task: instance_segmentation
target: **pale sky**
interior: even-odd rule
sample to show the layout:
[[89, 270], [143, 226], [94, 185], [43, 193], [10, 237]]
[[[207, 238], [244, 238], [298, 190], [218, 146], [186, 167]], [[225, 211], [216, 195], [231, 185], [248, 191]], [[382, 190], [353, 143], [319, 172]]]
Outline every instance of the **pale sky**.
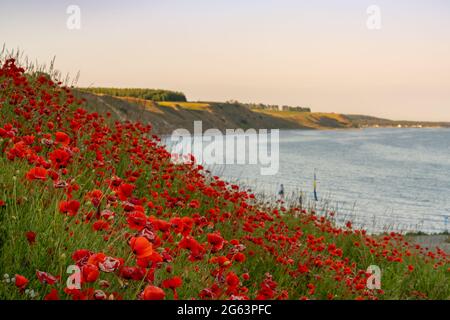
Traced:
[[[450, 121], [450, 0], [313, 0], [197, 0], [99, 1], [1, 1], [0, 3], [0, 42], [5, 43], [7, 48], [19, 48], [35, 61], [48, 62], [56, 54], [56, 68], [74, 75], [81, 71], [79, 86], [143, 87], [171, 89], [184, 92], [189, 100], [222, 101], [233, 99], [245, 102], [257, 102], [306, 106], [318, 111], [365, 114], [396, 119]], [[65, 26], [69, 15], [65, 12], [69, 5], [78, 5], [81, 11], [81, 30], [70, 30]], [[368, 17], [366, 10], [371, 5], [378, 5], [381, 11], [381, 30], [369, 30], [366, 25]]]

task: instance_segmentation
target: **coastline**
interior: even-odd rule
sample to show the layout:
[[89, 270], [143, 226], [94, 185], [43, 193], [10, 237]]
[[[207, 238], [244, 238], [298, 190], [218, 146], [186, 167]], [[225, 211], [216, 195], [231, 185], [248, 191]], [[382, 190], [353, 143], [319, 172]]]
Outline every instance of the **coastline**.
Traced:
[[450, 123], [443, 122], [397, 121], [377, 118], [368, 116], [348, 115], [332, 113], [261, 110], [250, 109], [238, 103], [198, 102], [175, 103], [175, 102], [160, 103], [148, 100], [136, 99], [125, 97], [116, 97], [105, 95], [97, 95], [79, 91], [75, 91], [75, 95], [86, 100], [89, 110], [100, 113], [109, 113], [111, 121], [123, 120], [138, 121], [152, 124], [153, 132], [160, 135], [172, 133], [175, 129], [182, 128], [192, 132], [194, 121], [202, 121], [204, 130], [211, 129], [218, 129], [223, 132], [227, 129], [251, 129], [308, 130], [329, 130], [377, 128], [450, 128]]

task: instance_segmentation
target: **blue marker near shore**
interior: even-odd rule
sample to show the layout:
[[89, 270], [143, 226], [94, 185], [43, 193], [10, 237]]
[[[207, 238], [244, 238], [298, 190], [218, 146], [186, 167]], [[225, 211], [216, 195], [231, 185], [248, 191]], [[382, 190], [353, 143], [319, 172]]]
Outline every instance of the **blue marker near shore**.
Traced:
[[317, 192], [316, 188], [317, 189], [316, 175], [316, 171], [314, 168], [314, 183], [313, 181], [314, 189], [314, 197], [315, 201], [318, 201]]

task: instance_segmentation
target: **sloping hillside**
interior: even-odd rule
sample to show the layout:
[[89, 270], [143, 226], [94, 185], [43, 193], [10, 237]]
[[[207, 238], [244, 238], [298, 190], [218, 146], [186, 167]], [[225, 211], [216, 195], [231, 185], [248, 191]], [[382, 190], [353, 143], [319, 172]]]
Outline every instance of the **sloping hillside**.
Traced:
[[251, 110], [237, 103], [199, 102], [158, 102], [128, 97], [114, 97], [106, 95], [96, 95], [84, 92], [76, 92], [77, 96], [86, 100], [91, 111], [101, 112], [107, 110], [118, 120], [137, 120], [152, 124], [154, 131], [159, 134], [167, 134], [178, 128], [185, 128], [192, 132], [194, 120], [203, 120], [203, 129], [216, 128], [223, 130], [240, 128], [245, 129], [251, 128], [260, 129], [323, 129], [346, 128], [352, 127], [352, 123], [344, 116], [336, 114], [285, 111], [281, 112], [273, 111]]
[[284, 111], [275, 111], [257, 110], [256, 112], [264, 114], [273, 117], [289, 121], [300, 124], [306, 128], [315, 129], [340, 128], [349, 128], [353, 127], [353, 123], [345, 116], [340, 114], [330, 113], [308, 112]]

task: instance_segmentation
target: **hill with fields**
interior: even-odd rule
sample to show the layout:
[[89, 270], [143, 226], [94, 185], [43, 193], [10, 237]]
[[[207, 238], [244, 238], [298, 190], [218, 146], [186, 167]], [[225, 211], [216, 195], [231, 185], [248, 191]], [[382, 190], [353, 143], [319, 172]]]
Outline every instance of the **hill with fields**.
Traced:
[[133, 120], [138, 120], [151, 123], [155, 132], [161, 134], [167, 134], [178, 128], [185, 128], [192, 132], [194, 120], [203, 120], [203, 129], [216, 128], [221, 130], [242, 128], [269, 129], [323, 129], [352, 128], [352, 123], [344, 116], [331, 113], [319, 113], [288, 111], [281, 111], [257, 109], [251, 109], [242, 104], [235, 102], [179, 102], [155, 101], [131, 97], [123, 97], [94, 94], [88, 92], [78, 91], [75, 96], [85, 99], [88, 103], [90, 110], [95, 111], [109, 111], [114, 118], [122, 120], [128, 119]]
[[[135, 96], [144, 96], [139, 93], [134, 96], [124, 96], [134, 89], [124, 89], [116, 96], [105, 93], [115, 93], [114, 89], [94, 89], [87, 91], [81, 88], [75, 91], [76, 96], [87, 101], [88, 108], [93, 111], [101, 112], [108, 111], [115, 120], [126, 120], [141, 121], [152, 124], [154, 132], [160, 134], [168, 134], [178, 128], [184, 128], [192, 132], [194, 121], [203, 120], [203, 129], [216, 128], [221, 130], [242, 128], [267, 129], [301, 129], [308, 130], [341, 129], [373, 127], [450, 127], [450, 123], [439, 123], [415, 121], [396, 121], [361, 115], [347, 115], [335, 113], [311, 112], [309, 108], [299, 108], [285, 106], [283, 110], [277, 106], [265, 106], [240, 103], [236, 101], [226, 102], [199, 102], [177, 101], [160, 101], [149, 99], [145, 99]], [[178, 93], [181, 97], [185, 97], [183, 93]]]

